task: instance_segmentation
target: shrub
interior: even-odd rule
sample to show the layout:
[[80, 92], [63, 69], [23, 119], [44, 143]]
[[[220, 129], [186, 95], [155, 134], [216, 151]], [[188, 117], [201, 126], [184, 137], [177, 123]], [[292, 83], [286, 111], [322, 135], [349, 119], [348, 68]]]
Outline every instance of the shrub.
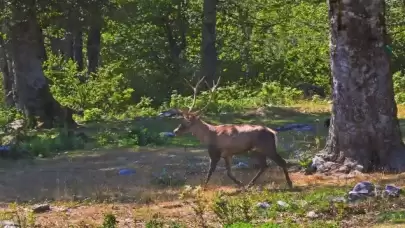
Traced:
[[72, 60], [65, 61], [62, 56], [52, 55], [50, 54], [47, 60], [44, 64], [44, 73], [51, 81], [50, 89], [54, 97], [63, 105], [71, 108], [75, 110], [84, 110], [97, 108], [104, 111], [102, 113], [112, 113], [114, 114], [124, 112], [129, 104], [132, 98], [133, 89], [129, 87], [129, 83], [122, 74], [116, 73], [120, 67], [120, 62], [110, 63], [99, 68], [96, 74], [89, 74], [85, 71], [78, 71], [76, 63]]
[[284, 87], [278, 82], [264, 82], [258, 95], [260, 99], [263, 104], [280, 105], [288, 105], [292, 104], [302, 96], [302, 91], [299, 90], [294, 88], [288, 87]]
[[395, 99], [398, 104], [405, 104], [405, 89], [404, 91], [405, 85], [405, 78], [404, 74], [400, 71], [393, 73], [393, 82], [395, 95]]

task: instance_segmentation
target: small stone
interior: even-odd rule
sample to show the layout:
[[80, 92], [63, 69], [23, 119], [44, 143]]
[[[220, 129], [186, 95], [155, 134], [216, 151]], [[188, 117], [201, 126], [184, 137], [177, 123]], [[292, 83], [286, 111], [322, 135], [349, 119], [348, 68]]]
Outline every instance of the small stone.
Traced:
[[285, 202], [281, 201], [277, 201], [277, 204], [282, 207], [288, 207], [289, 205]]
[[335, 202], [346, 203], [347, 201], [347, 199], [343, 197], [334, 197], [330, 199], [331, 202]]
[[319, 156], [315, 156], [312, 160], [312, 164], [316, 167], [318, 167], [318, 166], [323, 164], [325, 162], [324, 159]]
[[328, 170], [333, 169], [334, 169], [335, 166], [336, 168], [337, 164], [335, 162], [331, 162], [329, 161], [324, 164], [324, 165]]
[[356, 170], [360, 172], [363, 172], [364, 168], [362, 165], [356, 165], [355, 167], [355, 171]]
[[270, 207], [270, 204], [266, 202], [261, 202], [257, 204], [257, 207], [265, 209]]
[[355, 176], [364, 174], [362, 172], [357, 170], [354, 170], [350, 172], [350, 175]]
[[50, 210], [50, 205], [48, 204], [37, 204], [36, 206], [35, 204], [32, 208], [33, 213], [41, 213], [46, 212]]
[[20, 227], [16, 222], [9, 220], [3, 220], [5, 221], [0, 221], [0, 226], [3, 228], [20, 228]]
[[338, 172], [344, 173], [348, 173], [350, 170], [348, 166], [344, 165], [342, 166], [338, 169]]
[[315, 213], [317, 212], [311, 211], [307, 213], [307, 217], [310, 218], [318, 218], [319, 217], [318, 214]]

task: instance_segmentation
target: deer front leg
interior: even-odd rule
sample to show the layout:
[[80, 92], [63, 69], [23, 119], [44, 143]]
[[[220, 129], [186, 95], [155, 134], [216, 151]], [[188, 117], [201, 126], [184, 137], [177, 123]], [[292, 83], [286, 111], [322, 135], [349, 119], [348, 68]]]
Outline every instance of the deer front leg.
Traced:
[[218, 161], [219, 163], [220, 157], [211, 157], [210, 160], [210, 165], [208, 173], [206, 177], [205, 184], [204, 182], [204, 187], [205, 189], [212, 175], [212, 173], [215, 171]]
[[241, 187], [243, 187], [243, 183], [235, 178], [231, 170], [231, 163], [232, 157], [230, 156], [226, 156], [228, 157], [224, 157], [225, 163], [226, 168], [228, 177], [232, 180], [235, 182], [233, 183], [235, 183]]
[[204, 188], [206, 188], [209, 181], [212, 175], [215, 170], [218, 163], [221, 157], [220, 156], [220, 151], [214, 146], [209, 146], [208, 149], [208, 151], [210, 159], [210, 165], [208, 173], [206, 177], [205, 183], [204, 184]]

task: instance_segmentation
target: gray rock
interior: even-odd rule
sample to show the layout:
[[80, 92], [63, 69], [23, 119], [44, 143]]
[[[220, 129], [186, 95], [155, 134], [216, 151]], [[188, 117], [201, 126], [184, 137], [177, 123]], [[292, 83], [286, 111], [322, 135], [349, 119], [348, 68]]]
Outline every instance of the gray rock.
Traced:
[[350, 172], [350, 168], [348, 166], [345, 165], [341, 166], [338, 170], [338, 172], [345, 173], [349, 173]]
[[307, 213], [307, 217], [310, 218], [318, 218], [319, 217], [318, 213], [317, 215], [315, 211], [310, 211]]
[[332, 202], [336, 202], [345, 203], [347, 202], [347, 199], [344, 197], [334, 197], [330, 198], [331, 203]]
[[270, 204], [266, 202], [261, 202], [257, 204], [257, 207], [264, 209], [266, 209], [270, 207]]
[[358, 172], [363, 172], [364, 171], [364, 167], [361, 165], [356, 165], [355, 168], [355, 170], [360, 171]]
[[20, 228], [20, 225], [19, 227], [18, 223], [15, 222], [10, 220], [3, 220], [5, 221], [0, 221], [0, 226], [1, 224], [2, 228]]
[[325, 163], [324, 159], [319, 156], [315, 156], [312, 160], [312, 165], [317, 168], [319, 168], [317, 167]]
[[277, 204], [282, 207], [288, 207], [289, 205], [289, 204], [283, 201], [277, 201]]
[[37, 204], [33, 206], [32, 209], [33, 213], [41, 213], [45, 212], [50, 211], [50, 205], [48, 204]]

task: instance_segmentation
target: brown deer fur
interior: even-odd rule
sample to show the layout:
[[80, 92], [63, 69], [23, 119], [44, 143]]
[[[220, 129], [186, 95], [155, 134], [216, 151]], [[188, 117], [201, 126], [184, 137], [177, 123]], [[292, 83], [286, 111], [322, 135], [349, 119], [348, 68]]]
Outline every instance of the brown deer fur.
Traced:
[[186, 133], [191, 133], [203, 144], [207, 146], [210, 159], [210, 167], [205, 182], [206, 186], [212, 174], [215, 170], [218, 162], [222, 158], [224, 159], [228, 177], [241, 186], [243, 183], [235, 178], [231, 171], [231, 162], [233, 155], [244, 153], [246, 153], [250, 150], [254, 150], [260, 166], [260, 170], [258, 172], [248, 185], [248, 187], [252, 186], [259, 177], [267, 168], [266, 158], [270, 158], [283, 169], [287, 183], [291, 189], [292, 187], [292, 182], [289, 177], [285, 160], [276, 152], [277, 137], [277, 133], [273, 130], [264, 126], [244, 124], [240, 125], [229, 124], [225, 125], [212, 125], [205, 122], [197, 115], [183, 111], [180, 112], [183, 113], [183, 118], [181, 124], [173, 131], [177, 136]]
[[243, 183], [235, 178], [231, 171], [231, 163], [233, 155], [246, 153], [250, 150], [255, 151], [255, 155], [259, 162], [260, 168], [258, 172], [252, 179], [248, 185], [248, 187], [252, 186], [254, 183], [267, 168], [266, 158], [270, 158], [283, 169], [287, 183], [292, 189], [292, 182], [289, 177], [286, 161], [276, 152], [277, 138], [277, 133], [273, 130], [267, 127], [256, 125], [241, 124], [241, 125], [230, 124], [224, 125], [215, 125], [209, 124], [200, 119], [199, 113], [207, 107], [212, 98], [212, 94], [215, 90], [219, 83], [220, 77], [211, 90], [211, 95], [205, 107], [196, 112], [191, 112], [196, 102], [197, 90], [199, 84], [203, 81], [204, 77], [202, 77], [195, 87], [188, 83], [194, 92], [194, 98], [191, 107], [187, 110], [178, 110], [178, 113], [182, 115], [182, 119], [180, 125], [172, 132], [176, 135], [180, 135], [186, 133], [191, 133], [203, 144], [207, 146], [210, 159], [210, 167], [205, 182], [206, 186], [220, 159], [224, 159], [228, 177], [241, 187]]

